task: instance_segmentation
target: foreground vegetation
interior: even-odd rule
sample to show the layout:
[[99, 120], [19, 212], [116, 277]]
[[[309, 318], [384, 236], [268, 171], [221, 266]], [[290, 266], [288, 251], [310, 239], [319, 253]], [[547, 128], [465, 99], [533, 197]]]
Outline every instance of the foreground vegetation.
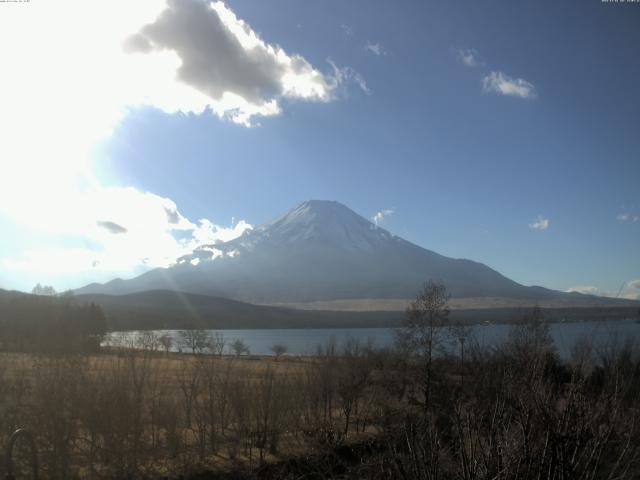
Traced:
[[[84, 478], [296, 478], [509, 479], [636, 479], [640, 474], [640, 433], [638, 425], [640, 385], [640, 352], [629, 342], [596, 349], [586, 341], [576, 346], [570, 358], [561, 361], [556, 353], [540, 310], [535, 310], [513, 327], [507, 342], [498, 349], [480, 349], [463, 327], [449, 324], [445, 289], [430, 283], [409, 309], [395, 349], [382, 350], [350, 340], [339, 350], [331, 343], [320, 347], [314, 357], [291, 357], [274, 347], [275, 357], [235, 356], [169, 353], [157, 347], [162, 340], [142, 336], [138, 350], [128, 348], [93, 354], [80, 352], [6, 353], [0, 355], [0, 448], [5, 448], [8, 435], [18, 427], [27, 427], [36, 437], [41, 477], [53, 479]], [[27, 451], [17, 449], [16, 468], [28, 479]]]
[[[568, 363], [561, 363], [547, 346], [534, 337], [514, 338], [502, 350], [489, 352], [468, 348], [464, 358], [434, 358], [428, 385], [422, 365], [396, 352], [380, 352], [352, 342], [340, 353], [329, 345], [315, 358], [260, 359], [125, 351], [101, 356], [6, 354], [2, 355], [0, 425], [6, 437], [15, 427], [28, 427], [36, 436], [42, 475], [46, 478], [139, 478], [176, 477], [208, 471], [248, 472], [265, 463], [295, 457], [298, 463], [284, 462], [271, 467], [272, 478], [299, 478], [301, 469], [313, 474], [310, 478], [326, 478], [339, 475], [348, 478], [501, 478], [636, 478], [638, 474], [638, 407], [640, 356], [628, 347], [593, 353], [585, 344]], [[356, 445], [358, 454], [340, 455], [342, 445]]]

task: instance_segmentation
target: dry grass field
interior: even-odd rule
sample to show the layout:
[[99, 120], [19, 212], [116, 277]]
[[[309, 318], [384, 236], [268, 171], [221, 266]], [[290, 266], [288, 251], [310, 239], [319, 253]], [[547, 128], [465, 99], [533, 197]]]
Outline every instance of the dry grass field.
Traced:
[[[535, 305], [545, 309], [604, 308], [614, 306], [622, 306], [639, 307], [638, 301], [619, 299], [606, 299], [582, 295], [577, 295], [573, 298], [562, 297], [540, 301], [528, 299], [507, 298], [499, 297], [472, 297], [450, 298], [449, 307], [453, 310], [515, 309], [532, 309]], [[369, 312], [376, 311], [383, 312], [404, 312], [412, 299], [343, 299], [339, 300], [320, 301], [301, 303], [279, 303], [270, 305], [305, 310], [334, 311]]]
[[19, 353], [0, 353], [0, 426], [4, 434], [0, 444], [2, 449], [10, 432], [17, 428], [28, 428], [36, 437], [42, 474], [47, 478], [122, 478], [131, 474], [138, 477], [178, 476], [185, 473], [207, 470], [225, 471], [251, 469], [262, 463], [311, 452], [336, 439], [359, 438], [370, 429], [366, 416], [370, 416], [371, 402], [362, 400], [351, 417], [351, 426], [345, 429], [340, 404], [333, 398], [343, 361], [335, 359], [329, 363], [308, 357], [279, 357], [194, 355], [125, 350], [93, 355], [46, 355]]

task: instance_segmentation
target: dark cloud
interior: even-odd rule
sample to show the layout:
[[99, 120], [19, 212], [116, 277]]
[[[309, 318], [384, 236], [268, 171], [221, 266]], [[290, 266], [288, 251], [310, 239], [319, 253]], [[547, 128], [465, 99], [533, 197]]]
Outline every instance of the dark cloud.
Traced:
[[337, 98], [335, 92], [349, 84], [356, 84], [367, 94], [371, 93], [361, 75], [349, 66], [338, 68], [332, 61], [333, 73], [324, 74], [312, 66], [303, 56], [296, 54], [290, 55], [277, 45], [266, 43], [247, 23], [240, 19], [221, 2], [213, 3], [203, 0], [167, 0], [166, 7], [153, 22], [142, 27], [125, 41], [123, 47], [128, 53], [152, 54], [156, 52], [172, 52], [180, 59], [172, 78], [200, 92], [209, 106], [220, 116], [226, 116], [241, 124], [252, 125], [251, 117], [257, 115], [267, 116], [280, 114], [281, 110], [279, 102], [283, 98], [327, 102]]
[[98, 221], [97, 224], [100, 227], [105, 229], [111, 233], [113, 234], [117, 234], [126, 233], [128, 230], [124, 227], [114, 222], [108, 221]]
[[282, 92], [281, 80], [285, 67], [270, 50], [261, 46], [246, 50], [235, 36], [222, 21], [217, 12], [209, 6], [208, 2], [193, 0], [169, 0], [166, 8], [154, 22], [143, 27], [138, 34], [132, 36], [125, 43], [125, 50], [146, 53], [152, 50], [171, 50], [177, 53], [182, 62], [178, 72], [179, 79], [214, 99], [220, 99], [225, 91], [236, 93], [252, 103], [259, 104]]
[[134, 52], [143, 53], [148, 53], [152, 50], [152, 46], [149, 40], [144, 36], [140, 34], [134, 34], [126, 39], [123, 46], [125, 52], [130, 53]]
[[174, 225], [179, 223], [180, 218], [178, 212], [174, 209], [170, 209], [166, 207], [163, 207], [166, 214], [168, 223]]

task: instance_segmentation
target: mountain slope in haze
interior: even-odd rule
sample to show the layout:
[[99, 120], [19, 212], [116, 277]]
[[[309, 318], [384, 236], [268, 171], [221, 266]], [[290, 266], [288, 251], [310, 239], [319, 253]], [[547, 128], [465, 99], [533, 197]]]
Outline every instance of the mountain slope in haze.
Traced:
[[[249, 304], [228, 299], [171, 291], [148, 291], [122, 295], [87, 294], [70, 297], [41, 297], [20, 292], [9, 292], [0, 290], [0, 331], [4, 328], [4, 323], [19, 311], [14, 308], [9, 310], [9, 316], [3, 309], [11, 304], [28, 308], [22, 311], [28, 315], [32, 311], [25, 300], [34, 299], [38, 305], [43, 298], [50, 305], [71, 303], [77, 306], [93, 303], [101, 307], [106, 317], [108, 331], [158, 329], [230, 329], [321, 328], [393, 327], [399, 325], [404, 317], [403, 310], [389, 311], [298, 310], [290, 308]], [[595, 308], [544, 308], [544, 315], [549, 321], [596, 320], [632, 318], [637, 314], [637, 306], [607, 306]], [[525, 310], [518, 308], [509, 308], [452, 309], [451, 316], [452, 320], [470, 324], [483, 322], [506, 323], [522, 317]], [[45, 328], [49, 322], [43, 317], [38, 319]]]
[[280, 307], [255, 305], [223, 298], [171, 291], [157, 291], [153, 290], [124, 295], [84, 294], [74, 297], [74, 301], [82, 303], [94, 303], [100, 306], [106, 314], [109, 330], [181, 329], [201, 328], [205, 329], [282, 328], [317, 328], [374, 327], [393, 326], [398, 325], [402, 317], [402, 312], [362, 312], [304, 311]]
[[156, 269], [129, 280], [116, 279], [105, 284], [92, 284], [77, 290], [77, 294], [98, 293], [119, 295], [150, 290], [170, 290], [222, 297], [255, 303], [281, 303], [366, 298], [404, 299], [414, 297], [426, 279], [442, 281], [454, 297], [499, 297], [537, 300], [560, 297], [568, 294], [537, 287], [524, 287], [483, 264], [469, 260], [449, 258], [411, 243], [375, 225], [338, 202], [314, 200], [305, 202], [276, 220], [245, 233], [235, 240], [200, 247], [191, 254], [179, 259], [176, 265], [165, 269]]
[[[180, 329], [200, 328], [205, 329], [227, 329], [320, 328], [394, 327], [399, 325], [404, 317], [404, 311], [351, 311], [307, 310], [270, 306], [254, 305], [222, 298], [171, 291], [146, 291], [124, 295], [89, 294], [76, 296], [73, 301], [79, 303], [95, 303], [104, 310], [109, 330]], [[592, 319], [605, 320], [632, 318], [636, 313], [637, 307], [623, 306], [608, 306], [604, 307], [562, 308], [543, 308], [545, 318], [551, 321], [583, 321]], [[494, 323], [509, 323], [520, 318], [529, 310], [518, 308], [451, 309], [451, 320], [470, 324], [488, 321]]]

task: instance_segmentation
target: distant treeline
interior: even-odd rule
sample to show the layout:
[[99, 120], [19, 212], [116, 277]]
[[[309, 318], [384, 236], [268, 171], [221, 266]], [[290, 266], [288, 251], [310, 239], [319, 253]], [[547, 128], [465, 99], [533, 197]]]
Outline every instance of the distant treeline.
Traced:
[[[171, 291], [147, 291], [126, 295], [78, 295], [75, 300], [88, 303], [93, 302], [101, 306], [106, 314], [109, 330], [118, 331], [126, 330], [199, 329], [227, 329], [314, 328], [399, 327], [405, 316], [405, 311], [351, 311], [301, 310], [277, 306], [255, 305], [222, 298]], [[547, 321], [592, 321], [640, 318], [640, 304], [633, 306], [605, 305], [596, 307], [542, 308]], [[505, 307], [498, 308], [454, 309], [449, 314], [453, 321], [467, 324], [482, 323], [512, 323], [528, 311], [521, 308]]]
[[96, 351], [107, 330], [106, 319], [101, 307], [93, 303], [78, 303], [71, 297], [59, 297], [35, 295], [8, 295], [0, 299], [0, 345], [4, 351]]
[[[541, 308], [547, 321], [552, 322], [604, 321], [630, 319], [640, 319], [640, 306], [618, 306], [604, 305], [597, 307], [565, 307]], [[456, 321], [469, 324], [486, 322], [508, 324], [516, 323], [530, 312], [530, 309], [519, 307], [507, 307], [503, 308], [465, 309], [451, 311], [451, 318]]]

